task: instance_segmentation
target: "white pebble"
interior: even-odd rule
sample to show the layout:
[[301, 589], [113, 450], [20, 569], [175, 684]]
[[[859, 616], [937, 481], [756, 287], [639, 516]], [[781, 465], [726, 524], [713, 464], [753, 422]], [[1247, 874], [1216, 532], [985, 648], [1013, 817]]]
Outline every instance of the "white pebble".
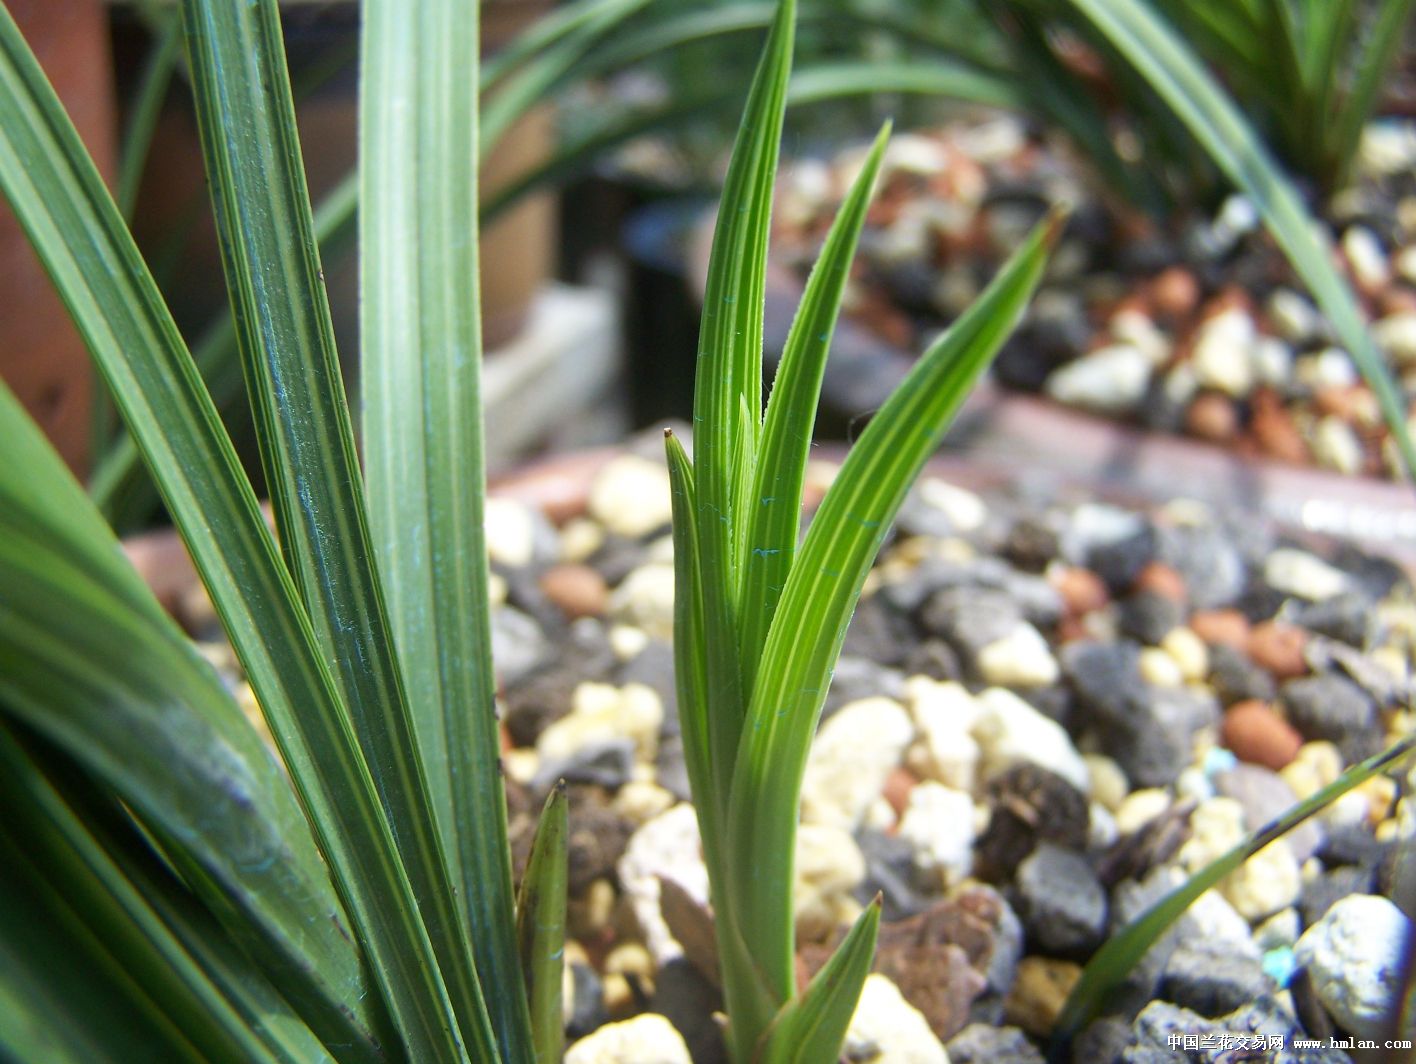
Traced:
[[1385, 897], [1370, 895], [1351, 895], [1336, 902], [1327, 913], [1301, 936], [1295, 948], [1296, 960], [1307, 969], [1320, 1001], [1339, 1026], [1358, 1037], [1375, 1038], [1384, 1033], [1384, 1026], [1401, 987], [1402, 949], [1411, 923], [1398, 907]]
[[535, 750], [543, 763], [550, 764], [569, 758], [586, 745], [599, 740], [627, 737], [634, 740], [638, 759], [652, 763], [657, 751], [659, 730], [663, 722], [664, 710], [658, 694], [645, 684], [630, 683], [621, 688], [606, 684], [582, 683], [575, 690], [571, 712], [548, 726], [537, 739]]
[[664, 463], [656, 462], [634, 455], [622, 455], [610, 461], [597, 474], [591, 484], [588, 503], [589, 513], [611, 532], [636, 539], [671, 522], [672, 500], [669, 477]]
[[1377, 344], [1399, 363], [1406, 364], [1416, 363], [1416, 311], [1406, 311], [1388, 316], [1375, 323], [1372, 329], [1372, 335]]
[[1342, 593], [1349, 588], [1350, 581], [1347, 575], [1309, 552], [1290, 548], [1282, 548], [1272, 552], [1265, 564], [1265, 580], [1278, 591], [1313, 601], [1320, 601]]
[[1058, 401], [1102, 413], [1121, 414], [1134, 410], [1144, 396], [1152, 373], [1151, 361], [1145, 353], [1128, 344], [1116, 344], [1088, 354], [1055, 370], [1047, 377], [1044, 387], [1047, 394]]
[[907, 805], [899, 826], [899, 835], [914, 847], [914, 859], [917, 869], [938, 878], [940, 887], [946, 887], [967, 877], [972, 867], [974, 835], [974, 806], [969, 794], [926, 780], [911, 788]]
[[995, 686], [986, 690], [979, 696], [982, 709], [973, 729], [973, 736], [980, 746], [985, 775], [991, 776], [1021, 761], [1029, 761], [1056, 773], [1085, 794], [1088, 781], [1087, 768], [1065, 730], [1012, 692]]
[[702, 905], [708, 905], [708, 876], [701, 852], [701, 843], [695, 811], [689, 803], [681, 803], [644, 824], [631, 836], [617, 866], [620, 883], [628, 898], [648, 948], [659, 965], [683, 955], [683, 948], [672, 935], [660, 909], [660, 877], [671, 879]]
[[1158, 687], [1183, 687], [1184, 678], [1179, 666], [1172, 656], [1162, 649], [1154, 647], [1142, 647], [1139, 656], [1139, 668], [1142, 678], [1147, 682]]
[[1231, 309], [1217, 314], [1202, 325], [1198, 332], [1192, 356], [1192, 363], [1198, 380], [1202, 385], [1216, 389], [1230, 396], [1242, 398], [1251, 391], [1254, 383], [1251, 350], [1257, 335], [1253, 319], [1246, 311]]
[[672, 565], [654, 563], [640, 566], [631, 572], [611, 594], [610, 613], [615, 620], [630, 624], [666, 641], [672, 640], [674, 609], [674, 569]]
[[530, 563], [534, 555], [535, 519], [528, 507], [512, 499], [489, 497], [485, 500], [484, 525], [488, 554], [491, 560], [512, 567], [521, 567]]
[[836, 827], [848, 831], [856, 830], [871, 802], [880, 794], [889, 771], [900, 764], [905, 750], [915, 734], [907, 711], [891, 698], [875, 697], [849, 703], [826, 720], [810, 750], [803, 783], [802, 814], [804, 821]]
[[979, 747], [969, 731], [982, 709], [974, 697], [960, 683], [938, 682], [920, 675], [906, 682], [906, 700], [919, 734], [919, 741], [911, 748], [910, 765], [920, 776], [966, 792], [973, 790], [980, 753]]
[[948, 1064], [948, 1054], [931, 1029], [923, 1014], [905, 1000], [896, 985], [883, 975], [871, 974], [866, 978], [859, 1002], [851, 1019], [843, 1048], [843, 1056], [855, 1064]]
[[1313, 452], [1321, 466], [1349, 475], [1356, 475], [1361, 471], [1364, 461], [1364, 452], [1360, 441], [1352, 427], [1338, 416], [1329, 415], [1321, 419], [1315, 427], [1313, 437]]
[[1032, 625], [1022, 621], [1005, 636], [985, 646], [978, 652], [976, 662], [985, 683], [1009, 687], [1031, 687], [1046, 686], [1055, 682], [1060, 674], [1060, 668], [1045, 639]]
[[564, 1055], [564, 1064], [692, 1064], [688, 1049], [681, 1035], [665, 1016], [654, 1013], [643, 1013], [628, 1020], [604, 1025], [572, 1045]]

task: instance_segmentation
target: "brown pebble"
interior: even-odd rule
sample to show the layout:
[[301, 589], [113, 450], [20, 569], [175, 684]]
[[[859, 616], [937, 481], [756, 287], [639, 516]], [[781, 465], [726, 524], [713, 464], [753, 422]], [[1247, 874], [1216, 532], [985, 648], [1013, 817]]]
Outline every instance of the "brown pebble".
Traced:
[[1251, 631], [1248, 643], [1249, 656], [1254, 663], [1266, 669], [1278, 679], [1283, 680], [1303, 676], [1309, 671], [1304, 652], [1309, 634], [1302, 628], [1279, 621], [1265, 621], [1255, 626]]
[[1203, 320], [1207, 320], [1227, 311], [1236, 310], [1253, 313], [1253, 300], [1247, 291], [1240, 286], [1231, 284], [1226, 286], [1204, 303], [1200, 313]]
[[903, 816], [907, 805], [910, 793], [919, 781], [914, 774], [902, 766], [898, 766], [890, 771], [885, 780], [882, 793], [885, 799], [898, 816]]
[[1181, 266], [1172, 266], [1162, 271], [1151, 281], [1150, 288], [1151, 299], [1156, 310], [1160, 315], [1173, 319], [1181, 319], [1192, 314], [1198, 305], [1201, 293], [1199, 284], [1193, 272]]
[[1106, 605], [1109, 599], [1107, 588], [1100, 576], [1088, 569], [1079, 567], [1067, 567], [1056, 570], [1049, 580], [1062, 599], [1068, 614], [1075, 616], [1083, 615]]
[[1147, 591], [1175, 602], [1185, 602], [1188, 598], [1188, 590], [1183, 576], [1173, 568], [1160, 562], [1153, 561], [1146, 564], [1137, 575], [1133, 584], [1133, 591]]
[[1305, 465], [1311, 464], [1310, 451], [1292, 417], [1284, 408], [1278, 396], [1270, 390], [1260, 388], [1251, 399], [1252, 414], [1251, 421], [1251, 431], [1261, 450], [1264, 454], [1290, 464]]
[[1224, 395], [1214, 392], [1204, 392], [1196, 396], [1186, 412], [1185, 427], [1190, 434], [1202, 439], [1223, 444], [1233, 439], [1239, 430], [1239, 418], [1234, 403]]
[[1247, 653], [1251, 625], [1243, 613], [1235, 609], [1212, 609], [1195, 612], [1190, 618], [1189, 627], [1208, 645], [1227, 645]]
[[1224, 715], [1221, 732], [1224, 745], [1243, 761], [1254, 763], [1276, 771], [1283, 768], [1293, 760], [1303, 742], [1301, 735], [1264, 701], [1250, 699], [1235, 703]]
[[560, 564], [547, 569], [539, 581], [541, 591], [571, 619], [602, 616], [608, 607], [609, 591], [603, 576], [591, 567], [579, 564]]
[[1005, 1001], [1004, 1010], [1007, 1021], [1040, 1038], [1045, 1038], [1050, 1035], [1063, 1006], [1081, 974], [1081, 967], [1069, 961], [1037, 956], [1027, 956], [1019, 962], [1016, 979]]

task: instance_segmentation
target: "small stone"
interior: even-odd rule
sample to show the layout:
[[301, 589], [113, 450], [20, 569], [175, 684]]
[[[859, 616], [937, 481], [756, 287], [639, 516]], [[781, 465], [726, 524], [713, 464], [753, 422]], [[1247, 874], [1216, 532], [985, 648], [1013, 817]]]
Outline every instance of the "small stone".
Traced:
[[1106, 931], [1107, 909], [1106, 894], [1091, 867], [1078, 853], [1044, 842], [1018, 868], [1015, 885], [1017, 910], [1031, 943], [1050, 954], [1087, 956], [1102, 940]]
[[668, 473], [664, 463], [651, 461], [636, 455], [626, 454], [613, 459], [598, 472], [591, 484], [588, 503], [589, 513], [612, 533], [634, 539], [640, 538], [671, 524], [672, 498]]
[[1190, 316], [1198, 306], [1201, 294], [1199, 282], [1192, 271], [1182, 266], [1171, 266], [1161, 271], [1150, 283], [1150, 294], [1157, 311], [1162, 315], [1173, 320], [1177, 320]]
[[1191, 434], [1201, 439], [1216, 443], [1225, 443], [1234, 439], [1239, 431], [1239, 416], [1233, 401], [1222, 393], [1205, 391], [1196, 396], [1185, 413], [1185, 428]]
[[986, 777], [990, 777], [1021, 761], [1029, 761], [1060, 776], [1080, 792], [1087, 787], [1087, 769], [1065, 729], [1039, 712], [1010, 691], [995, 687], [984, 691], [978, 698], [981, 708], [972, 732], [982, 754], [982, 767]]
[[1267, 305], [1269, 319], [1282, 337], [1294, 344], [1303, 344], [1315, 337], [1322, 325], [1322, 319], [1315, 307], [1303, 296], [1289, 288], [1278, 288], [1272, 294]]
[[998, 881], [1011, 877], [1019, 863], [1043, 840], [1078, 850], [1086, 845], [1090, 822], [1088, 804], [1082, 792], [1061, 777], [1034, 764], [1021, 762], [988, 782], [986, 789], [986, 801], [990, 810], [987, 826], [977, 846], [980, 876]]
[[1049, 574], [1049, 579], [1062, 598], [1067, 612], [1075, 616], [1081, 616], [1105, 606], [1110, 598], [1104, 581], [1090, 570], [1078, 567], [1060, 566]]
[[524, 567], [532, 561], [536, 543], [536, 514], [526, 505], [511, 499], [490, 496], [484, 503], [484, 525], [488, 554], [491, 561], [512, 567]]
[[1012, 1027], [999, 1027], [984, 1023], [973, 1023], [966, 1027], [946, 1044], [950, 1064], [1045, 1064], [1044, 1058], [1020, 1028]]
[[1249, 659], [1248, 655], [1222, 644], [1211, 647], [1209, 683], [1223, 704], [1231, 705], [1241, 701], [1272, 701], [1277, 696], [1277, 685], [1270, 673]]
[[1138, 831], [1147, 824], [1155, 820], [1170, 809], [1172, 803], [1169, 793], [1161, 788], [1141, 788], [1128, 795], [1117, 810], [1116, 817], [1118, 831], [1124, 836]]
[[[1272, 390], [1258, 389], [1251, 400], [1250, 430], [1261, 451], [1268, 456], [1292, 465], [1307, 465], [1310, 457], [1308, 445], [1290, 414]], [[1300, 360], [1300, 367], [1307, 362], [1312, 360]]]
[[1081, 968], [1076, 964], [1068, 961], [1029, 955], [1019, 963], [1017, 977], [1005, 1003], [1005, 1012], [1008, 1022], [1039, 1038], [1045, 1038], [1050, 1035], [1063, 1006], [1081, 974]]
[[1253, 319], [1249, 313], [1241, 309], [1231, 309], [1216, 314], [1203, 324], [1196, 335], [1192, 356], [1192, 364], [1199, 383], [1235, 398], [1246, 397], [1254, 385], [1250, 351], [1257, 335]]
[[812, 746], [808, 759], [802, 791], [803, 818], [808, 822], [836, 826], [849, 832], [858, 827], [869, 805], [879, 796], [889, 772], [901, 763], [906, 748], [914, 737], [914, 728], [905, 709], [892, 699], [870, 698], [848, 704], [824, 722]]
[[1139, 654], [1139, 669], [1141, 677], [1147, 682], [1158, 687], [1181, 687], [1184, 683], [1184, 678], [1179, 666], [1171, 656], [1161, 649], [1153, 647], [1143, 647]]
[[1322, 466], [1350, 476], [1358, 475], [1363, 469], [1365, 456], [1361, 442], [1353, 428], [1344, 420], [1335, 416], [1326, 416], [1319, 421], [1313, 432], [1313, 453], [1318, 462]]
[[1144, 644], [1156, 645], [1173, 629], [1183, 622], [1185, 611], [1182, 603], [1151, 591], [1140, 590], [1128, 595], [1118, 603], [1118, 626], [1121, 632]]
[[959, 791], [972, 792], [981, 751], [970, 731], [982, 710], [976, 699], [960, 684], [953, 682], [938, 682], [918, 676], [908, 680], [906, 704], [910, 707], [920, 739], [911, 749], [909, 765], [924, 778], [935, 780]]
[[1293, 372], [1293, 363], [1294, 357], [1292, 348], [1282, 340], [1271, 336], [1259, 336], [1250, 351], [1253, 373], [1259, 385], [1282, 390], [1286, 388]]
[[551, 601], [570, 619], [602, 616], [608, 607], [609, 593], [603, 577], [594, 569], [582, 564], [564, 564], [551, 567], [544, 572], [539, 581], [540, 588]]
[[1390, 264], [1378, 238], [1371, 230], [1361, 226], [1351, 226], [1342, 234], [1341, 247], [1358, 287], [1368, 292], [1380, 291], [1390, 280]]
[[1333, 673], [1325, 673], [1285, 683], [1281, 692], [1283, 705], [1289, 719], [1306, 740], [1328, 740], [1337, 745], [1347, 763], [1354, 763], [1378, 751], [1383, 743], [1377, 706], [1362, 689], [1344, 677]]
[[644, 1013], [631, 1019], [606, 1025], [576, 1042], [565, 1053], [564, 1064], [692, 1064], [688, 1049], [681, 1036], [665, 1016], [654, 1013]]
[[1042, 635], [1032, 626], [1024, 622], [1017, 625], [1005, 636], [981, 648], [977, 653], [976, 662], [981, 677], [986, 684], [1010, 687], [1034, 687], [1045, 686], [1055, 682], [1059, 675], [1058, 665]]
[[1197, 611], [1191, 615], [1188, 627], [1208, 645], [1222, 644], [1247, 651], [1250, 625], [1243, 613], [1235, 609], [1213, 609]]
[[[1274, 771], [1259, 765], [1241, 763], [1212, 775], [1218, 794], [1238, 800], [1244, 811], [1244, 827], [1250, 831], [1257, 831], [1290, 811], [1299, 802], [1291, 787]], [[1323, 843], [1323, 831], [1316, 821], [1308, 820], [1293, 828], [1284, 837], [1295, 858], [1301, 863], [1318, 851]]]
[[1239, 955], [1221, 945], [1201, 941], [1196, 943], [1180, 943], [1166, 962], [1162, 977], [1160, 993], [1165, 999], [1206, 1016], [1217, 1016], [1233, 1011], [1271, 989], [1259, 958]]
[[850, 893], [865, 879], [866, 861], [851, 834], [836, 827], [803, 823], [798, 829], [794, 864], [795, 876], [793, 899], [798, 934], [805, 940], [823, 939], [834, 933], [840, 925], [850, 922], [858, 908]]
[[1408, 918], [1387, 898], [1371, 895], [1354, 895], [1337, 902], [1317, 924], [1309, 928], [1298, 941], [1295, 951], [1298, 962], [1306, 969], [1323, 1006], [1341, 1028], [1359, 1037], [1376, 1038], [1383, 1034], [1401, 987], [1402, 949], [1410, 930]]
[[1282, 769], [1296, 757], [1303, 742], [1302, 736], [1266, 702], [1250, 699], [1235, 703], [1225, 713], [1221, 733], [1224, 744], [1244, 761], [1264, 766], [1275, 771]]
[[1177, 627], [1170, 631], [1160, 642], [1159, 647], [1165, 651], [1178, 666], [1182, 679], [1188, 683], [1198, 683], [1203, 681], [1209, 673], [1209, 653], [1204, 641], [1189, 628]]
[[536, 748], [541, 761], [547, 764], [571, 759], [583, 747], [592, 742], [627, 738], [633, 741], [638, 759], [648, 762], [653, 761], [664, 716], [663, 706], [656, 692], [644, 685], [630, 684], [620, 688], [605, 684], [583, 683], [575, 691], [571, 713], [549, 725], [537, 740]]
[[1343, 348], [1329, 347], [1316, 354], [1305, 356], [1295, 363], [1295, 377], [1298, 382], [1315, 393], [1331, 391], [1345, 391], [1360, 383], [1360, 376], [1349, 354]]
[[1044, 392], [1057, 401], [1101, 413], [1116, 415], [1133, 412], [1144, 397], [1151, 374], [1151, 361], [1145, 353], [1128, 344], [1117, 344], [1088, 354], [1052, 372], [1044, 383]]
[[932, 879], [941, 890], [967, 877], [972, 867], [974, 835], [974, 810], [969, 794], [927, 780], [912, 789], [898, 829], [899, 836], [909, 841], [914, 848], [915, 866], [927, 882]]
[[682, 803], [646, 823], [634, 832], [617, 867], [619, 879], [644, 936], [645, 944], [660, 966], [683, 954], [683, 948], [670, 931], [660, 906], [660, 878], [670, 879], [701, 905], [708, 905], [708, 878], [702, 855], [696, 815], [691, 805]]
[[672, 564], [652, 563], [635, 568], [612, 593], [610, 601], [610, 613], [615, 620], [630, 625], [667, 642], [673, 640], [674, 570]]
[[1090, 797], [1113, 813], [1118, 810], [1129, 792], [1129, 784], [1122, 769], [1111, 759], [1103, 755], [1091, 753], [1083, 756], [1088, 770], [1090, 787], [1087, 793]]
[[1264, 573], [1266, 582], [1278, 591], [1312, 601], [1324, 600], [1340, 594], [1349, 589], [1351, 581], [1346, 574], [1308, 552], [1289, 548], [1272, 551], [1265, 564]]
[[843, 1058], [851, 1064], [949, 1064], [948, 1055], [921, 1012], [906, 1001], [895, 984], [882, 974], [872, 974], [866, 977], [859, 1002], [852, 1016], [842, 1051]]
[[1394, 359], [1405, 366], [1416, 362], [1416, 312], [1406, 311], [1383, 318], [1373, 326], [1373, 339]]
[[1248, 653], [1254, 663], [1265, 669], [1280, 681], [1305, 675], [1308, 671], [1304, 650], [1308, 641], [1308, 634], [1302, 628], [1279, 621], [1266, 621], [1257, 625], [1252, 629], [1248, 643]]

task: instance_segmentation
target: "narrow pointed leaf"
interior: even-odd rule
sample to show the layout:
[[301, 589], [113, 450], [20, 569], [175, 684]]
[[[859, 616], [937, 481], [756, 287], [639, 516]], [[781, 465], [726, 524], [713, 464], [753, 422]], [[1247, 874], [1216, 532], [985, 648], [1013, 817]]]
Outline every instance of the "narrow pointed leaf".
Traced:
[[366, 3], [361, 90], [361, 357], [371, 533], [408, 688], [409, 704], [445, 860], [463, 908], [500, 1053], [509, 1061], [528, 1060], [530, 1021], [523, 995], [505, 990], [523, 984], [514, 938], [513, 894], [495, 712], [483, 506], [485, 464], [481, 415], [477, 200], [477, 31], [466, 0], [425, 0], [413, 6], [393, 0]]
[[859, 916], [846, 937], [800, 996], [787, 1003], [764, 1036], [764, 1044], [758, 1058], [762, 1064], [811, 1064], [838, 1059], [850, 1023], [859, 1001], [862, 988], [872, 966], [881, 914], [881, 901], [878, 895]]
[[[208, 1060], [258, 1064], [294, 1064], [333, 1059], [213, 922], [206, 921], [211, 942], [185, 942], [169, 927], [170, 910], [155, 908], [94, 836], [81, 810], [72, 808], [9, 730], [0, 726], [0, 789], [7, 815], [0, 831], [8, 832], [48, 887], [82, 920], [102, 947], [135, 979], [152, 1002]], [[253, 986], [265, 985], [265, 1007], [255, 1016], [236, 1008], [191, 949], [244, 968]]]
[[740, 615], [740, 643], [745, 684], [750, 691], [756, 675], [756, 652], [764, 643], [797, 548], [803, 487], [826, 361], [851, 266], [889, 134], [888, 122], [879, 134], [853, 186], [841, 206], [807, 284], [786, 341], [766, 411], [752, 491]]
[[715, 878], [719, 872], [720, 833], [718, 827], [720, 798], [713, 790], [711, 731], [713, 727], [708, 691], [708, 659], [703, 637], [703, 612], [697, 530], [694, 521], [697, 510], [692, 465], [679, 439], [666, 430], [665, 442], [671, 489], [675, 579], [673, 644], [677, 701], [680, 714], [684, 752], [708, 868]]
[[1171, 107], [1225, 175], [1253, 201], [1274, 238], [1309, 289], [1378, 400], [1382, 415], [1398, 446], [1407, 478], [1416, 480], [1416, 452], [1407, 429], [1404, 403], [1371, 336], [1354, 294], [1332, 264], [1330, 250], [1291, 182], [1281, 171], [1234, 103], [1220, 89], [1183, 40], [1140, 0], [1068, 0], [1125, 57]]
[[0, 827], [0, 856], [7, 873], [0, 877], [0, 1058], [30, 1064], [126, 1064], [130, 1061], [158, 1059], [176, 1064], [199, 1064], [202, 1058], [194, 1046], [172, 1025], [124, 968], [61, 899], [5, 828]]
[[746, 516], [737, 509], [749, 490], [761, 404], [761, 354], [767, 248], [771, 208], [794, 36], [795, 0], [781, 0], [752, 86], [726, 178], [710, 257], [699, 346], [694, 402], [695, 496], [705, 646], [708, 652], [712, 794], [726, 795], [745, 702], [736, 635], [737, 593]]
[[367, 987], [357, 952], [347, 940], [347, 922], [300, 809], [280, 770], [208, 664], [196, 653], [124, 558], [111, 532], [8, 389], [0, 384], [0, 436], [8, 460], [0, 465], [0, 702], [110, 785], [157, 836], [171, 841], [175, 858], [252, 955], [260, 960], [324, 1035], [339, 1042], [367, 1042], [369, 1035], [348, 1018], [367, 1014], [358, 1004]]
[[568, 873], [568, 819], [566, 790], [563, 780], [552, 789], [541, 815], [517, 898], [517, 938], [530, 1010], [532, 1039], [536, 1064], [555, 1064], [560, 1061], [564, 1047], [563, 985]]
[[1053, 1030], [1054, 1046], [1059, 1051], [1094, 1018], [1102, 1013], [1109, 999], [1148, 950], [1198, 897], [1243, 865], [1252, 856], [1374, 775], [1395, 767], [1416, 748], [1415, 735], [1348, 769], [1337, 779], [1258, 830], [1193, 875], [1188, 880], [1111, 937], [1091, 958], [1068, 998]]
[[193, 89], [225, 268], [262, 456], [286, 558], [350, 716], [383, 805], [464, 1038], [479, 1047], [489, 1033], [486, 1009], [472, 960], [465, 920], [452, 888], [385, 610], [366, 521], [362, 486], [313, 230], [276, 3], [272, 0], [239, 6], [217, 0], [183, 0]]
[[1039, 226], [974, 304], [926, 353], [865, 429], [824, 498], [794, 564], [767, 639], [742, 736], [731, 793], [729, 879], [743, 935], [782, 1001], [791, 996], [793, 981], [791, 897], [779, 884], [791, 883], [798, 800], [807, 754], [846, 627], [875, 555], [914, 478], [940, 442], [954, 412], [1018, 320], [1042, 273], [1047, 250], [1061, 229], [1055, 217]]
[[[142, 450], [260, 701], [356, 932], [403, 1038], [429, 1059], [457, 1054], [445, 1021], [446, 1003], [428, 940], [365, 764], [301, 603], [214, 408], [155, 285], [85, 149], [8, 12], [0, 7], [0, 186], [84, 337], [129, 428]], [[374, 1005], [367, 987], [344, 982], [344, 971], [336, 966], [339, 1004], [353, 1017], [367, 1016]], [[311, 933], [351, 945], [335, 922], [311, 923]], [[280, 978], [307, 979], [312, 972], [292, 963]]]

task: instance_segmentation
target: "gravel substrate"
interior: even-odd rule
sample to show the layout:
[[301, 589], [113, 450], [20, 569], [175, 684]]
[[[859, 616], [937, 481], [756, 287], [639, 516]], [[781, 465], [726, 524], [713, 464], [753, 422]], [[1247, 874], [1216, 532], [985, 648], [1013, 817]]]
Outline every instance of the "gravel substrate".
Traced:
[[[858, 605], [807, 770], [794, 888], [803, 980], [818, 967], [863, 905], [879, 891], [885, 904], [878, 957], [846, 1046], [850, 1062], [1037, 1062], [1080, 968], [1112, 932], [1205, 863], [1357, 761], [1409, 732], [1416, 594], [1400, 568], [1368, 554], [1281, 541], [1249, 519], [1181, 499], [1142, 513], [1036, 487], [979, 495], [927, 477], [911, 496]], [[523, 503], [494, 499], [488, 510], [513, 846], [523, 862], [541, 799], [557, 778], [569, 781], [571, 818], [568, 1061], [649, 1064], [723, 1061], [706, 878], [687, 786], [671, 675], [672, 560], [667, 479], [660, 460], [626, 452], [597, 473], [584, 511], [556, 525]], [[1108, 1017], [1087, 1030], [1074, 1049], [1082, 1061], [1227, 1060], [1218, 1045], [1176, 1055], [1168, 1038], [1219, 1034], [1292, 1040], [1306, 1034], [1376, 1037], [1378, 1016], [1399, 985], [1401, 944], [1411, 924], [1392, 899], [1412, 898], [1412, 861], [1398, 861], [1398, 845], [1416, 835], [1416, 774], [1406, 765], [1357, 789], [1209, 892], [1139, 965]], [[1263, 1060], [1342, 1061], [1341, 1049], [1264, 1056]], [[198, 595], [187, 602], [188, 626], [210, 635]], [[833, 468], [812, 466], [812, 494], [820, 493]]]
[[[902, 352], [916, 353], [975, 296], [1030, 226], [1055, 202], [1073, 205], [1073, 218], [1026, 320], [995, 364], [999, 382], [1099, 414], [1219, 443], [1238, 452], [1357, 475], [1386, 476], [1397, 468], [1374, 397], [1242, 197], [1230, 197], [1214, 216], [1169, 231], [1098, 201], [1067, 156], [1007, 116], [931, 132], [897, 135], [891, 144], [848, 294], [849, 314]], [[1338, 265], [1352, 282], [1409, 405], [1416, 396], [1416, 123], [1385, 120], [1369, 128], [1356, 169], [1358, 182], [1323, 206]], [[805, 277], [844, 192], [861, 164], [864, 149], [852, 149], [829, 161], [800, 158], [785, 168], [779, 191], [774, 255]]]

